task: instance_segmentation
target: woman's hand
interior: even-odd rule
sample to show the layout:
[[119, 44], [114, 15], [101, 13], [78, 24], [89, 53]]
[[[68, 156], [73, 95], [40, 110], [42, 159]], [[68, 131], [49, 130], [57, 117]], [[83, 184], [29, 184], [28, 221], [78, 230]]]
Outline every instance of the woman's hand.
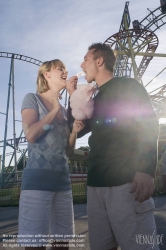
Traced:
[[83, 122], [84, 121], [76, 120], [75, 120], [73, 124], [73, 128], [72, 131], [73, 133], [77, 133], [81, 131], [85, 126]]
[[81, 131], [84, 127], [85, 126], [83, 122], [84, 121], [76, 120], [75, 120], [73, 124], [73, 126], [72, 133], [70, 134], [66, 150], [66, 152], [68, 156], [72, 153], [74, 148], [75, 148], [75, 145], [77, 137], [77, 133]]
[[75, 91], [77, 87], [78, 77], [76, 76], [74, 76], [68, 79], [66, 84], [66, 88], [70, 96], [71, 96], [74, 91]]
[[61, 93], [55, 92], [52, 96], [50, 100], [52, 104], [54, 110], [55, 109], [60, 109], [61, 107], [61, 106], [58, 99], [62, 99], [62, 96], [59, 94]]

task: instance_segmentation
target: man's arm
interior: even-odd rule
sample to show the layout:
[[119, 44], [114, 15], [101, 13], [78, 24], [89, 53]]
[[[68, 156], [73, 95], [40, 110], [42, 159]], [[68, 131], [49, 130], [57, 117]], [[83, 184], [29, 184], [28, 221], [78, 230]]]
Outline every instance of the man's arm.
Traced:
[[157, 146], [159, 130], [159, 125], [158, 120], [153, 108], [149, 97], [144, 87], [139, 84], [133, 90], [133, 97], [136, 101], [136, 105], [134, 110], [136, 123], [137, 128], [136, 129], [138, 137], [138, 151], [136, 169], [136, 173], [133, 182], [132, 188], [130, 192], [133, 193], [135, 192], [135, 199], [140, 202], [149, 199], [152, 195], [154, 191], [154, 181], [153, 177], [155, 176], [156, 165], [157, 161]]
[[158, 152], [158, 143], [159, 127], [159, 123], [157, 117], [153, 108], [149, 97], [144, 87], [143, 86], [139, 86], [135, 93], [135, 99], [137, 100], [136, 105], [136, 109], [134, 110], [136, 123], [137, 127], [138, 143], [137, 142], [138, 148], [138, 161], [139, 165], [137, 165], [137, 172], [142, 172], [148, 174], [149, 174], [153, 177], [155, 176], [155, 172], [156, 168]]

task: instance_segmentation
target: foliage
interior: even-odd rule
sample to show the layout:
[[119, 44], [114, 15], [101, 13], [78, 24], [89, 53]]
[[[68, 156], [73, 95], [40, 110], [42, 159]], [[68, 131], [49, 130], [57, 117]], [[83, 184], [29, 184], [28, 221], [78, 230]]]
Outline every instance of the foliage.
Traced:
[[88, 146], [81, 146], [81, 147], [76, 149], [84, 151], [89, 152], [90, 151], [90, 147]]

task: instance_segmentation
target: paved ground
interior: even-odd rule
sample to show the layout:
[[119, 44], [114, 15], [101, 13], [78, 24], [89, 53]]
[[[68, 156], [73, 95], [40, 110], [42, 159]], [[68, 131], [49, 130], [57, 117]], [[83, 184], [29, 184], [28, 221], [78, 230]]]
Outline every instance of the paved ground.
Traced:
[[[2, 242], [2, 238], [3, 234], [8, 235], [16, 235], [17, 233], [18, 224], [17, 220], [18, 214], [18, 207], [1, 207], [0, 210], [0, 250], [12, 250], [11, 246], [4, 247]], [[160, 242], [161, 240], [162, 239], [162, 246], [160, 243], [160, 250], [165, 250], [166, 248], [166, 196], [162, 197], [155, 197], [154, 199], [156, 207], [154, 214], [156, 219], [157, 229], [157, 233], [159, 236]], [[77, 250], [75, 249], [84, 250], [90, 250], [89, 245], [88, 236], [87, 215], [86, 208], [86, 204], [77, 204], [79, 205], [74, 205], [75, 216], [76, 234], [80, 234], [84, 235], [85, 242], [84, 243], [84, 247], [74, 248], [70, 248], [70, 250]], [[18, 250], [18, 247], [14, 247], [13, 250]], [[19, 248], [19, 250], [23, 250], [25, 248]], [[161, 235], [163, 235], [163, 236], [161, 239]]]

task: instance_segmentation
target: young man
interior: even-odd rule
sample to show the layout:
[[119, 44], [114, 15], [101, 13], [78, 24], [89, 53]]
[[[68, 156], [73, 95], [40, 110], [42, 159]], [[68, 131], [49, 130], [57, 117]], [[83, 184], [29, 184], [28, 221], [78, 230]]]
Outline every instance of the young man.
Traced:
[[[81, 136], [88, 132], [92, 132], [89, 141], [90, 150], [89, 157], [90, 165], [88, 169], [88, 178], [87, 182], [88, 188], [88, 219], [90, 246], [92, 250], [106, 250], [115, 249], [119, 245], [124, 250], [148, 250], [152, 249], [151, 242], [142, 244], [139, 240], [139, 236], [146, 237], [156, 235], [156, 227], [153, 213], [154, 203], [151, 197], [154, 191], [154, 180], [157, 158], [157, 143], [159, 128], [158, 121], [145, 88], [138, 82], [135, 79], [122, 77], [113, 77], [113, 69], [115, 62], [115, 56], [112, 50], [108, 45], [97, 43], [90, 46], [81, 66], [86, 75], [85, 78], [88, 83], [95, 81], [98, 87], [99, 92], [94, 98], [94, 113], [90, 120], [85, 121], [85, 129], [79, 134]], [[74, 90], [74, 86], [67, 86], [71, 95]], [[156, 244], [153, 249], [158, 250], [158, 246]]]

